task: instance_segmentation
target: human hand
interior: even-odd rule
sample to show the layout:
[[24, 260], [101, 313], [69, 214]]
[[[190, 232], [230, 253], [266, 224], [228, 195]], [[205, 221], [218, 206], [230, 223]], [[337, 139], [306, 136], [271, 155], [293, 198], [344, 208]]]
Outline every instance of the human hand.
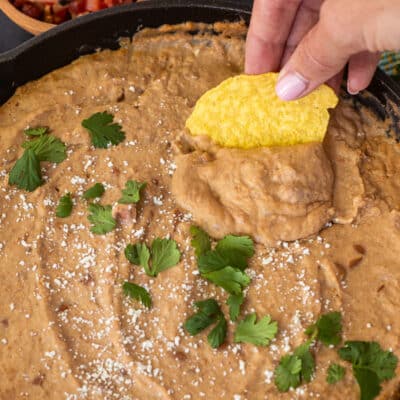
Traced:
[[367, 87], [374, 73], [379, 56], [379, 52], [385, 50], [394, 50], [400, 48], [400, 2], [389, 0], [309, 0], [255, 0], [246, 46], [246, 73], [261, 73], [282, 68], [276, 90], [278, 95], [285, 100], [291, 100], [305, 95], [326, 81], [336, 88], [341, 79], [340, 72], [349, 61], [347, 88], [353, 94]]

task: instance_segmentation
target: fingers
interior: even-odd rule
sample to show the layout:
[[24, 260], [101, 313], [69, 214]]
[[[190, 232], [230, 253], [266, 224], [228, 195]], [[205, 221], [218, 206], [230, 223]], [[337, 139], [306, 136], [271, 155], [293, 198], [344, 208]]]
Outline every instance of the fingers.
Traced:
[[343, 76], [344, 72], [342, 69], [338, 74], [328, 80], [326, 83], [329, 86], [334, 90], [336, 94], [338, 94], [340, 90], [341, 84], [343, 80]]
[[294, 51], [296, 47], [310, 29], [318, 22], [319, 16], [319, 11], [323, 0], [303, 0], [303, 1], [298, 10], [296, 15], [295, 20], [288, 38], [286, 44], [285, 50], [281, 62], [281, 67], [283, 67], [286, 63]]
[[380, 57], [380, 52], [372, 53], [366, 51], [353, 55], [350, 59], [348, 69], [347, 91], [351, 94], [356, 94], [367, 87], [371, 81], [374, 74]]
[[277, 95], [285, 100], [292, 100], [304, 96], [323, 83], [327, 81], [341, 71], [351, 56], [356, 55], [352, 60], [349, 77], [350, 81], [349, 86], [350, 90], [355, 92], [367, 86], [373, 72], [377, 56], [372, 56], [367, 53], [357, 54], [367, 50], [373, 53], [378, 51], [395, 49], [400, 42], [400, 29], [398, 23], [400, 16], [400, 2], [394, 2], [390, 0], [353, 0], [349, 2], [345, 0], [326, 0], [321, 7], [320, 18], [317, 24], [313, 27], [299, 44], [291, 57], [282, 70], [276, 88]]
[[298, 8], [302, 0], [254, 0], [252, 16], [246, 42], [245, 67], [245, 72], [251, 74], [257, 74], [272, 71], [277, 71], [279, 68], [284, 48]]
[[321, 6], [320, 18], [317, 24], [311, 29], [300, 43], [281, 72], [276, 88], [277, 95], [285, 100], [292, 100], [305, 95], [340, 72], [344, 67], [351, 55], [360, 50], [361, 45], [362, 27], [355, 27], [346, 13], [345, 1], [338, 0], [328, 1]]

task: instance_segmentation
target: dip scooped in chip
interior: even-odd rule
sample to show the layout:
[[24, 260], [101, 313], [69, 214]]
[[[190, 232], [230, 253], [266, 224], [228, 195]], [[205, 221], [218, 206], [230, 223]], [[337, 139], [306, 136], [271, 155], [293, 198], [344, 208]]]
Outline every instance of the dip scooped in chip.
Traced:
[[278, 74], [268, 73], [255, 76], [241, 75], [228, 79], [206, 93], [199, 99], [186, 123], [190, 135], [185, 135], [185, 140], [190, 142], [190, 152], [176, 157], [177, 170], [174, 176], [172, 189], [178, 203], [192, 214], [196, 222], [214, 237], [219, 238], [230, 233], [251, 235], [259, 242], [273, 246], [278, 240], [290, 241], [306, 237], [319, 231], [334, 215], [332, 200], [334, 178], [330, 162], [325, 153], [322, 144], [329, 120], [328, 108], [334, 108], [339, 100], [332, 89], [324, 85], [304, 98], [290, 102], [280, 101], [274, 90]]

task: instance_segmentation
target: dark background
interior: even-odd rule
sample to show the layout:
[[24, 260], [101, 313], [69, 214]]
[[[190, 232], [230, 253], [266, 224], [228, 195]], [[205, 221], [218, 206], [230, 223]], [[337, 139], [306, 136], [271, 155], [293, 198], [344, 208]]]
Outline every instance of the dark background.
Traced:
[[25, 31], [20, 28], [11, 21], [0, 11], [0, 53], [17, 46], [19, 44], [31, 37], [31, 35]]

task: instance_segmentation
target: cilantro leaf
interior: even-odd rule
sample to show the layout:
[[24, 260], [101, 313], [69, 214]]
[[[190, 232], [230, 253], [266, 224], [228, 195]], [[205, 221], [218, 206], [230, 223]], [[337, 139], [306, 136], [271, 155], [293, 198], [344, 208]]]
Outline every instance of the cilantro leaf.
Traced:
[[98, 198], [102, 196], [104, 194], [105, 190], [104, 185], [101, 183], [97, 183], [95, 184], [84, 192], [82, 197], [87, 200], [92, 199]]
[[186, 320], [186, 321], [184, 325], [185, 329], [189, 332], [189, 334], [193, 336], [196, 335], [202, 331], [215, 322], [215, 316], [213, 315], [208, 315], [202, 312], [198, 312]]
[[248, 275], [244, 272], [237, 268], [233, 268], [229, 266], [222, 269], [202, 274], [202, 278], [203, 277], [209, 280], [215, 284], [221, 287], [231, 294], [237, 295], [241, 294], [243, 288], [249, 285], [250, 279]]
[[307, 335], [317, 339], [327, 346], [332, 345], [336, 345], [340, 343], [341, 339], [341, 333], [342, 327], [341, 320], [341, 316], [340, 312], [331, 312], [321, 316], [316, 323], [307, 328], [305, 332]]
[[271, 321], [271, 317], [267, 315], [262, 318], [256, 323], [256, 312], [248, 315], [241, 321], [239, 323], [236, 330], [234, 338], [234, 342], [245, 342], [254, 344], [264, 346], [268, 345], [270, 341], [275, 337], [278, 330], [277, 321]]
[[208, 327], [215, 322], [219, 314], [221, 314], [221, 310], [217, 302], [213, 299], [209, 299], [201, 301], [197, 301], [193, 304], [198, 308], [198, 312], [187, 319], [184, 325], [185, 329], [193, 336], [196, 335]]
[[281, 358], [279, 364], [275, 370], [275, 383], [279, 391], [283, 392], [287, 392], [291, 388], [296, 388], [300, 385], [301, 381], [301, 377], [300, 375], [302, 367], [302, 362], [300, 358], [295, 355], [286, 355]]
[[222, 269], [228, 266], [242, 270], [246, 269], [248, 260], [254, 253], [254, 247], [253, 242], [248, 236], [241, 236], [227, 235], [217, 243], [215, 250], [209, 251], [202, 251], [198, 258], [198, 265], [201, 273], [206, 273]]
[[329, 367], [327, 371], [327, 375], [326, 382], [330, 384], [334, 384], [342, 380], [345, 374], [345, 368], [338, 364], [332, 363]]
[[116, 221], [112, 215], [112, 207], [109, 205], [103, 206], [99, 204], [89, 204], [89, 209], [90, 215], [89, 213], [88, 219], [92, 224], [90, 229], [92, 233], [97, 234], [104, 234], [109, 232], [113, 230], [116, 226]]
[[204, 254], [211, 250], [211, 240], [208, 234], [203, 230], [199, 227], [192, 225], [190, 228], [190, 232], [192, 237], [191, 244], [195, 249], [195, 253], [197, 257], [199, 257]]
[[38, 187], [42, 185], [43, 183], [41, 174], [40, 163], [35, 154], [33, 150], [27, 149], [14, 165], [9, 174], [9, 179], [8, 183], [11, 185], [16, 185], [20, 189], [26, 190], [30, 192], [34, 191]]
[[380, 382], [391, 379], [395, 376], [395, 371], [398, 361], [397, 357], [390, 351], [384, 351], [377, 342], [352, 341], [345, 342], [345, 346], [339, 349], [339, 355], [343, 360], [351, 362], [354, 367], [366, 368], [376, 373]]
[[28, 128], [24, 130], [24, 133], [28, 136], [41, 136], [47, 133], [48, 133], [49, 128], [47, 127], [38, 127], [34, 128]]
[[306, 382], [310, 382], [313, 377], [315, 369], [315, 361], [313, 356], [310, 350], [311, 341], [307, 341], [307, 342], [297, 347], [294, 352], [294, 355], [300, 358], [302, 362], [302, 366], [300, 374], [302, 380]]
[[73, 206], [72, 198], [70, 193], [68, 193], [61, 197], [58, 205], [56, 209], [56, 216], [60, 218], [65, 218], [71, 215], [72, 210]]
[[218, 322], [216, 326], [212, 329], [207, 338], [209, 343], [212, 348], [218, 348], [224, 341], [226, 336], [227, 324], [224, 316], [217, 302], [213, 299], [207, 299], [207, 300], [195, 302], [195, 305], [198, 309], [197, 313], [187, 319], [184, 324], [185, 329], [193, 336], [196, 335], [214, 323]]
[[227, 235], [221, 240], [217, 243], [216, 250], [226, 261], [226, 265], [228, 265], [243, 270], [247, 267], [247, 263], [248, 259], [254, 255], [254, 244], [251, 238], [247, 236], [241, 236]]
[[219, 316], [218, 323], [211, 331], [208, 335], [207, 338], [208, 342], [212, 348], [218, 348], [225, 340], [226, 335], [227, 331], [227, 323], [225, 318], [222, 312]]
[[144, 288], [134, 283], [129, 282], [125, 281], [122, 286], [124, 294], [127, 296], [131, 297], [133, 299], [140, 301], [145, 307], [150, 308], [152, 304], [152, 301], [149, 292]]
[[140, 190], [146, 187], [146, 182], [142, 183], [132, 180], [128, 180], [125, 185], [125, 189], [122, 190], [122, 196], [118, 201], [118, 203], [123, 204], [130, 204], [137, 203], [140, 199]]
[[137, 243], [133, 245], [129, 244], [127, 245], [124, 252], [127, 259], [133, 264], [142, 266], [147, 274], [151, 275], [149, 267], [150, 252], [145, 244]]
[[198, 268], [201, 273], [206, 273], [216, 271], [224, 268], [229, 265], [226, 259], [216, 251], [208, 251], [202, 254], [198, 258]]
[[376, 398], [379, 394], [381, 390], [379, 379], [376, 373], [366, 368], [360, 368], [356, 367], [358, 368], [353, 368], [353, 373], [356, 380], [360, 388], [360, 400], [372, 400]]
[[398, 361], [397, 357], [391, 351], [384, 351], [377, 342], [353, 341], [347, 341], [344, 346], [339, 351], [339, 355], [343, 360], [351, 362], [353, 367], [353, 374], [359, 384], [361, 395], [361, 400], [372, 400], [380, 393], [381, 389], [380, 383], [394, 377]]
[[152, 243], [151, 248], [152, 264], [151, 271], [150, 275], [155, 277], [161, 272], [174, 266], [179, 262], [181, 254], [177, 247], [177, 245], [175, 241], [171, 239], [164, 239], [156, 238]]
[[57, 163], [59, 163], [65, 160], [67, 156], [66, 151], [66, 145], [58, 138], [52, 135], [45, 135], [37, 137], [35, 140], [25, 141], [21, 146], [26, 149], [32, 149], [35, 153], [39, 161], [47, 161]]
[[137, 243], [135, 245], [129, 244], [125, 249], [125, 256], [132, 264], [141, 265], [144, 269], [147, 275], [155, 277], [161, 272], [174, 266], [180, 261], [180, 252], [175, 241], [170, 239], [163, 239], [157, 238], [152, 242], [151, 249], [151, 266], [149, 266], [150, 256], [150, 252], [145, 244]]
[[227, 300], [226, 304], [229, 306], [229, 312], [230, 318], [232, 321], [236, 321], [240, 313], [240, 308], [244, 301], [244, 298], [242, 293], [238, 295], [231, 294]]
[[221, 311], [219, 306], [215, 299], [206, 299], [208, 300], [199, 301], [195, 302], [195, 306], [202, 312], [209, 316], [216, 315], [217, 315], [222, 312]]
[[[294, 350], [293, 354], [282, 357], [278, 366], [275, 370], [275, 381], [276, 385], [280, 391], [285, 392], [289, 390], [289, 388], [297, 388], [303, 381], [310, 382], [314, 376], [315, 366], [315, 361], [310, 349], [312, 341], [311, 339], [299, 346]], [[296, 369], [291, 367], [296, 364]]]
[[225, 267], [224, 269], [217, 271], [208, 274], [207, 279], [211, 280], [215, 284], [225, 289], [229, 294], [239, 295], [245, 287], [247, 287], [250, 283], [250, 277], [244, 272], [238, 269], [230, 267]]
[[121, 124], [113, 123], [114, 117], [113, 115], [105, 111], [106, 112], [99, 112], [94, 114], [87, 119], [82, 121], [82, 126], [89, 131], [91, 138], [93, 146], [97, 148], [106, 148], [110, 145], [117, 145], [125, 139], [125, 134], [122, 130]]

